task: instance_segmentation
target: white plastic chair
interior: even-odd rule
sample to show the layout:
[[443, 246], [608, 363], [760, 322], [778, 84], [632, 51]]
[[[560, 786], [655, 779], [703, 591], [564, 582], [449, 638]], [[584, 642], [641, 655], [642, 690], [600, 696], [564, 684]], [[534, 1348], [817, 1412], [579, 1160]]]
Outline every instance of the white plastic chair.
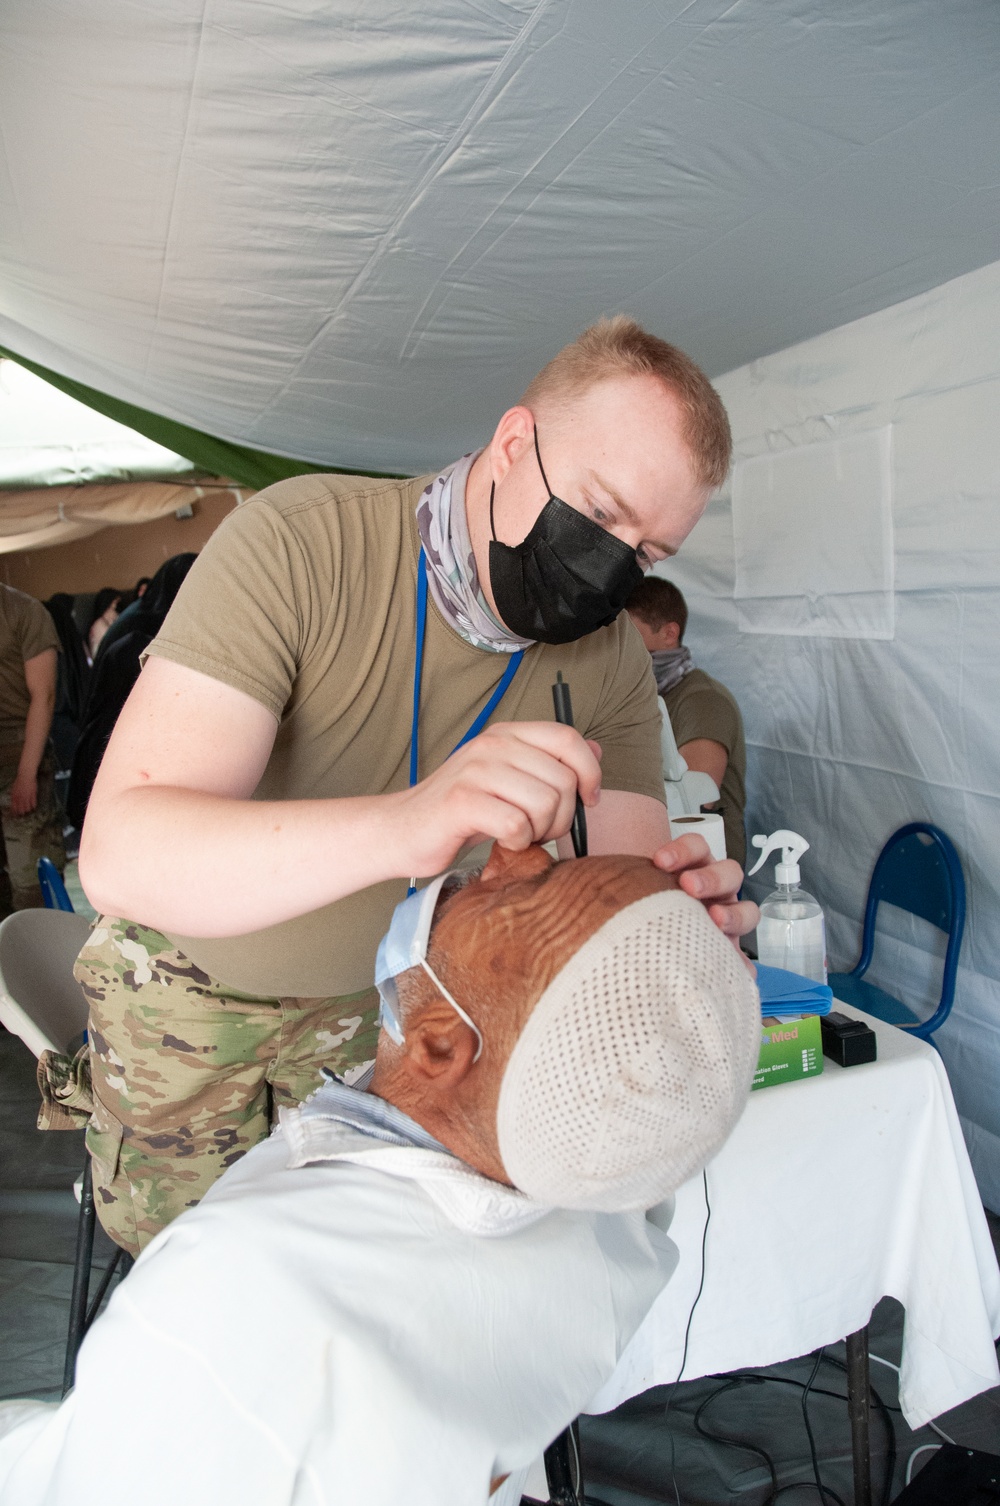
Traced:
[[91, 927], [85, 917], [60, 910], [39, 908], [17, 911], [0, 923], [0, 1021], [10, 1032], [21, 1038], [37, 1058], [46, 1050], [65, 1053], [78, 1044], [87, 1025], [88, 1005], [71, 969]]
[[[0, 923], [0, 1022], [27, 1045], [37, 1058], [46, 1050], [69, 1055], [81, 1042], [87, 1026], [88, 1004], [73, 974], [73, 965], [88, 936], [91, 924], [83, 915], [56, 909], [30, 909], [15, 912]], [[90, 1157], [86, 1155], [80, 1187], [80, 1205], [64, 1375], [64, 1394], [73, 1384], [77, 1352], [117, 1270], [124, 1277], [133, 1261], [120, 1249], [108, 1266], [91, 1304], [88, 1300], [96, 1219]]]

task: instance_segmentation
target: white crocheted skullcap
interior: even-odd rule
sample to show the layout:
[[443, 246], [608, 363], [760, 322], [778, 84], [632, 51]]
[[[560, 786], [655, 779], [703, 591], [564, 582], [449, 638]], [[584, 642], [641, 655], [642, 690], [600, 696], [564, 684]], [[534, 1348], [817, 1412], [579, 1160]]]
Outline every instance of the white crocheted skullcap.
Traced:
[[616, 913], [585, 943], [542, 993], [515, 1046], [502, 1079], [497, 1115], [499, 1150], [512, 1184], [548, 1206], [613, 1212], [654, 1207], [708, 1162], [731, 1132], [747, 1101], [760, 1047], [760, 1007], [757, 989], [736, 950], [712, 922], [703, 905], [677, 890], [650, 895]]

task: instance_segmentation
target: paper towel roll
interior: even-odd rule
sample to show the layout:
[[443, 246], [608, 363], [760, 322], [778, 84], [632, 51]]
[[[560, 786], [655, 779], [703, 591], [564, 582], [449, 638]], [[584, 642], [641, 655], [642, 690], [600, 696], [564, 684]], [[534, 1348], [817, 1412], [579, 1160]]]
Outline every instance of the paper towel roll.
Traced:
[[713, 858], [720, 860], [727, 858], [723, 818], [718, 813], [700, 813], [700, 814], [671, 817], [670, 822], [672, 839], [690, 833], [694, 833], [703, 837], [707, 842]]

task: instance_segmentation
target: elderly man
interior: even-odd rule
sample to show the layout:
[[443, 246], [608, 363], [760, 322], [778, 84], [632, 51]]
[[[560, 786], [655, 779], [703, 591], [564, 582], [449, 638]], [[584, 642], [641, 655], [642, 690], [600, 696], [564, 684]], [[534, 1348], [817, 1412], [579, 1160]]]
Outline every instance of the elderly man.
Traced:
[[512, 855], [497, 847], [481, 877], [438, 900], [443, 880], [401, 905], [378, 955], [384, 1027], [370, 1084], [330, 1082], [300, 1108], [282, 1111], [280, 1129], [227, 1172], [196, 1209], [179, 1218], [145, 1252], [80, 1351], [76, 1392], [59, 1408], [17, 1403], [0, 1444], [0, 1496], [11, 1506], [399, 1506], [482, 1506], [510, 1475], [502, 1500], [517, 1502], [526, 1468], [597, 1392], [676, 1264], [676, 1250], [644, 1215], [717, 1151], [744, 1107], [755, 1065], [760, 1011], [750, 973], [701, 907], [647, 859], [603, 857], [556, 865], [537, 847]]
[[[660, 768], [660, 719], [647, 659], [621, 608], [642, 571], [679, 548], [729, 464], [730, 432], [721, 401], [702, 372], [681, 352], [622, 317], [601, 322], [557, 354], [500, 419], [486, 446], [431, 476], [403, 482], [344, 476], [304, 476], [262, 491], [223, 522], [189, 573], [116, 726], [94, 787], [80, 849], [81, 880], [102, 919], [76, 969], [90, 1000], [95, 1114], [89, 1133], [101, 1221], [116, 1240], [136, 1252], [269, 1130], [274, 1108], [299, 1102], [315, 1088], [324, 1061], [343, 1072], [373, 1058], [377, 1003], [371, 985], [375, 947], [410, 878], [437, 874], [471, 844], [495, 838], [512, 851], [567, 834], [578, 792], [589, 809], [590, 852], [655, 855], [733, 936], [755, 924], [755, 908], [735, 902], [742, 876], [736, 863], [713, 865], [703, 844], [671, 845]], [[571, 686], [577, 729], [554, 724], [550, 688], [560, 670]]]

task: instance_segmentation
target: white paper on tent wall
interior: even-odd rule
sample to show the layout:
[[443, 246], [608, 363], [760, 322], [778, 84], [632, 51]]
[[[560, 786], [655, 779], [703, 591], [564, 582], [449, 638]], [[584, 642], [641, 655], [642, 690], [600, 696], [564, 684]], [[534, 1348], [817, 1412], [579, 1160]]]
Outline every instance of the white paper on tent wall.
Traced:
[[735, 557], [735, 596], [739, 630], [748, 633], [890, 640], [894, 635], [891, 425], [874, 431], [738, 461], [734, 472], [732, 509]]

